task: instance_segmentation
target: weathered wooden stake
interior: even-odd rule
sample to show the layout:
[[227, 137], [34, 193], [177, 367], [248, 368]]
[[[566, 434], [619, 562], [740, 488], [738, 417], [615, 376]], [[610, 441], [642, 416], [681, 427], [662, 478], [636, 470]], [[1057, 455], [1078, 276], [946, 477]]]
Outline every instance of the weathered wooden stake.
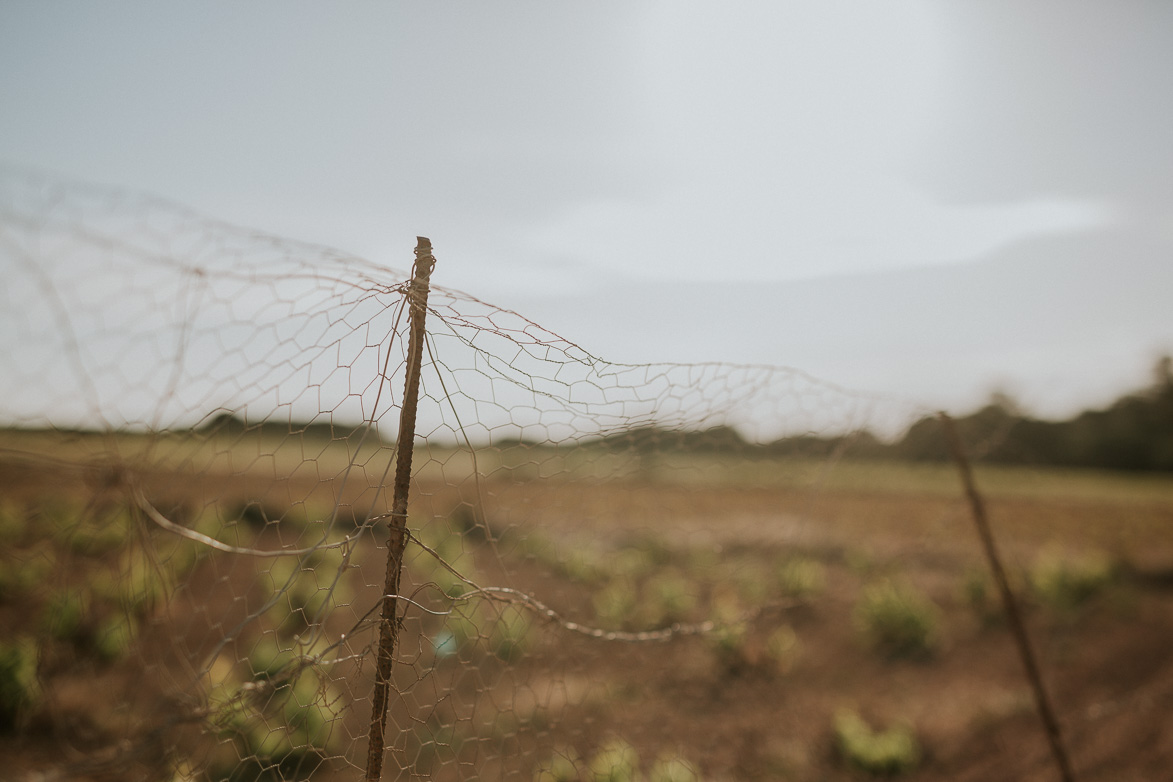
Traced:
[[406, 524], [422, 355], [424, 347], [425, 321], [430, 276], [435, 264], [430, 239], [417, 236], [413, 274], [407, 290], [407, 302], [410, 309], [409, 343], [406, 368], [405, 387], [397, 443], [397, 459], [393, 487], [393, 499], [389, 522], [389, 534], [382, 610], [380, 623], [375, 686], [372, 701], [372, 714], [369, 734], [366, 782], [377, 782], [381, 779], [385, 732], [393, 663], [399, 626], [397, 611], [403, 556], [407, 540]]
[[952, 418], [942, 411], [938, 416], [945, 434], [948, 446], [957, 465], [987, 560], [1000, 593], [1006, 615], [1017, 644], [1018, 651], [1033, 691], [1037, 709], [1045, 730], [1055, 762], [1063, 782], [1074, 782], [1075, 778], [1062, 738], [1061, 730], [1050, 703], [1021, 614], [1005, 573], [992, 531], [989, 525], [982, 497], [977, 490], [970, 465], [959, 434]]

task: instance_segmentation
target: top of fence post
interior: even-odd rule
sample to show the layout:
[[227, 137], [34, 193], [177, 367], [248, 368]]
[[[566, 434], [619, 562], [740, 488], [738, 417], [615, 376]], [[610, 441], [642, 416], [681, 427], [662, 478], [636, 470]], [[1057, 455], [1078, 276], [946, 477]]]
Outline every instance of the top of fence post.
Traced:
[[419, 285], [427, 286], [430, 276], [435, 265], [435, 259], [432, 253], [432, 245], [429, 238], [417, 235], [417, 245], [414, 251], [416, 257], [413, 267], [413, 277], [412, 281], [413, 287]]

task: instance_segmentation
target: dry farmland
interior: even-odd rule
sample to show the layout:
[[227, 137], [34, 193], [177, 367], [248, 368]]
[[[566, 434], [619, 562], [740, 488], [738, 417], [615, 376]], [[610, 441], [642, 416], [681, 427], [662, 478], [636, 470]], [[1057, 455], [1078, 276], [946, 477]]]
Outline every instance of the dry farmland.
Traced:
[[[476, 480], [467, 453], [435, 447], [418, 452], [409, 523], [416, 540], [408, 548], [384, 779], [849, 780], [891, 775], [912, 780], [1053, 780], [1057, 776], [955, 476], [947, 466], [741, 457], [682, 453], [632, 454], [520, 447], [478, 453]], [[362, 524], [385, 509], [386, 447], [357, 462], [347, 442], [236, 440], [230, 449], [214, 442], [9, 432], [0, 469], [0, 665], [5, 779], [360, 779], [373, 682], [374, 608], [383, 582], [385, 521]], [[1173, 756], [1173, 480], [1155, 477], [985, 467], [978, 477], [1080, 780], [1162, 779]], [[221, 545], [255, 553], [227, 552], [160, 527], [150, 510]], [[311, 550], [299, 557], [260, 557], [277, 549]]]

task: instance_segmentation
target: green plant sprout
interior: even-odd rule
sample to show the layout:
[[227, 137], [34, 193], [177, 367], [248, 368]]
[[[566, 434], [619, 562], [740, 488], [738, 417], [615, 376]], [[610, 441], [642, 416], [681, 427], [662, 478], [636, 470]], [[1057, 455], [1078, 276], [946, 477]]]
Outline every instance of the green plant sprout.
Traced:
[[1089, 552], [1078, 555], [1067, 554], [1056, 548], [1048, 548], [1038, 555], [1030, 570], [1029, 581], [1032, 592], [1041, 603], [1053, 609], [1068, 613], [1077, 611], [1099, 595], [1116, 580], [1118, 568], [1111, 559], [1099, 552]]
[[37, 661], [37, 648], [32, 638], [21, 637], [16, 639], [0, 641], [0, 732], [8, 732], [20, 726], [25, 721], [40, 699], [41, 693], [36, 671]]
[[833, 729], [836, 747], [844, 759], [850, 764], [873, 775], [895, 775], [910, 771], [918, 765], [921, 757], [921, 749], [912, 729], [906, 725], [899, 724], [882, 731], [874, 730], [854, 711], [842, 710], [835, 716]]
[[854, 620], [858, 630], [869, 644], [887, 656], [895, 658], [913, 658], [929, 656], [938, 644], [938, 610], [928, 597], [908, 584], [884, 580], [865, 587], [854, 609]]

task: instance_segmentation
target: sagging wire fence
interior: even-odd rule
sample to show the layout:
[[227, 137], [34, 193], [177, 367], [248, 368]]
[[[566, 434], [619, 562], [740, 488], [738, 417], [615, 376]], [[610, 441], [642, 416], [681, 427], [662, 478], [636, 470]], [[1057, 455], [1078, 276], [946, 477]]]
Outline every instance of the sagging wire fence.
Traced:
[[[0, 180], [0, 245], [8, 282], [0, 304], [5, 428], [0, 433], [0, 532], [5, 544], [0, 606], [8, 640], [0, 644], [6, 753], [18, 778], [267, 779], [714, 779], [913, 771], [924, 762], [923, 740], [958, 743], [957, 735], [921, 738], [904, 720], [929, 720], [922, 702], [885, 732], [868, 724], [901, 711], [874, 686], [878, 666], [922, 665], [945, 656], [940, 603], [955, 600], [945, 575], [975, 559], [977, 545], [957, 532], [965, 509], [949, 473], [906, 476], [871, 455], [875, 417], [929, 414], [915, 405], [846, 390], [796, 370], [766, 366], [608, 363], [515, 313], [431, 283], [431, 243], [420, 237], [411, 276], [328, 250], [223, 225], [158, 199], [12, 173]], [[1025, 655], [1052, 749], [1065, 780], [1074, 776], [1028, 640]], [[989, 616], [985, 577], [970, 567], [971, 601]], [[1013, 616], [1015, 596], [995, 551], [995, 585]], [[989, 674], [1021, 681], [1013, 659]], [[801, 679], [812, 683], [792, 705], [783, 696]]]

